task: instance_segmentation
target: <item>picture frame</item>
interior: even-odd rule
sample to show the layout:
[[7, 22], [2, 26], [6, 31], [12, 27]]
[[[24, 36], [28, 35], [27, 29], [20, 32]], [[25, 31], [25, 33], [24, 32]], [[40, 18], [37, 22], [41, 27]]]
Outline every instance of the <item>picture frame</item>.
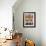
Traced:
[[23, 27], [29, 27], [33, 28], [36, 27], [36, 12], [23, 12]]

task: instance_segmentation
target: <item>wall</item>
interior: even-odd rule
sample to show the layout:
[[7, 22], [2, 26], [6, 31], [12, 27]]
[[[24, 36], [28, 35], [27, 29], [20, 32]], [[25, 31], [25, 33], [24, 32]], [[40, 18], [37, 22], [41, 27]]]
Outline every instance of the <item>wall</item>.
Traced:
[[46, 46], [46, 0], [42, 0], [41, 3], [41, 34], [42, 46]]
[[[12, 7], [16, 1], [17, 0], [0, 0], [0, 31], [1, 35], [0, 33], [0, 38], [5, 38], [5, 36], [10, 35], [10, 33], [7, 29], [7, 32], [3, 31], [5, 29], [2, 29], [5, 27], [9, 29], [10, 30], [11, 30], [13, 25], [11, 24], [13, 23], [12, 18], [12, 14], [13, 16], [12, 11]], [[1, 28], [2, 26], [3, 28]], [[8, 36], [8, 38], [9, 38], [9, 37]]]
[[[27, 37], [27, 33], [29, 37], [29, 39], [32, 39], [36, 41], [37, 45], [39, 44], [39, 41], [40, 41], [40, 33], [41, 33], [41, 41], [42, 41], [42, 46], [46, 46], [46, 36], [45, 35], [46, 35], [46, 0], [41, 0], [41, 15], [39, 15], [40, 12], [39, 11], [40, 11], [39, 7], [40, 8], [40, 0], [31, 0], [29, 1], [27, 0], [27, 1], [26, 0], [25, 1], [23, 0], [22, 2], [23, 2], [22, 5], [18, 6], [18, 8], [15, 6], [17, 8], [15, 12], [15, 9], [14, 9], [14, 13], [17, 13], [17, 14], [15, 14], [15, 29], [21, 32], [23, 32], [23, 34], [25, 38]], [[11, 29], [12, 28], [12, 7], [14, 5], [14, 3], [16, 3], [16, 0], [0, 0], [0, 28], [1, 26], [6, 27]], [[38, 15], [36, 17], [37, 19], [36, 20], [38, 21], [36, 22], [37, 24], [36, 28], [29, 28], [27, 29], [27, 28], [23, 28], [23, 11], [36, 11], [37, 13], [36, 14]], [[41, 30], [39, 30], [40, 28], [39, 26], [41, 25]], [[28, 5], [26, 5], [27, 3]], [[19, 8], [21, 6], [21, 8]], [[19, 8], [19, 10], [17, 10]], [[19, 16], [17, 14], [19, 14]], [[39, 41], [38, 41], [39, 38]], [[29, 3], [29, 2], [31, 2]], [[37, 7], [35, 8], [35, 7]], [[21, 11], [19, 12], [19, 11]], [[41, 20], [39, 21], [39, 20]], [[23, 1], [24, 1], [24, 2]], [[26, 3], [25, 3], [26, 2]], [[39, 9], [39, 10], [38, 10]], [[29, 35], [30, 35], [30, 36]], [[26, 36], [26, 37], [25, 36]]]
[[[18, 30], [18, 32], [22, 32], [23, 34], [24, 39], [27, 39], [25, 38], [29, 39], [34, 40], [36, 44], [36, 46], [41, 46], [41, 33], [40, 35], [41, 30], [40, 27], [41, 29], [40, 25], [41, 23], [40, 18], [41, 12], [40, 14], [41, 10], [41, 1], [39, 0], [23, 0], [22, 4], [21, 2], [20, 5], [16, 8], [15, 9], [17, 10], [14, 10], [14, 15], [15, 23], [14, 21], [15, 27], [15, 31]], [[23, 12], [27, 12], [25, 11], [29, 12], [27, 11], [32, 12], [36, 12], [36, 28], [24, 28], [23, 25]], [[15, 4], [14, 6], [16, 6]]]
[[12, 29], [12, 8], [13, 4], [17, 1], [15, 0], [0, 0], [0, 27], [6, 27], [10, 29]]

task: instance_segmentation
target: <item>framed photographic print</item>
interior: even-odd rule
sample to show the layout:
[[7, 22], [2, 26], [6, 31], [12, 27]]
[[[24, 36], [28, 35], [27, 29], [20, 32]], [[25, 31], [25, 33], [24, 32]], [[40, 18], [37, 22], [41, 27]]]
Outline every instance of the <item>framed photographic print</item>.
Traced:
[[36, 27], [36, 12], [23, 12], [23, 27], [32, 27], [30, 28]]

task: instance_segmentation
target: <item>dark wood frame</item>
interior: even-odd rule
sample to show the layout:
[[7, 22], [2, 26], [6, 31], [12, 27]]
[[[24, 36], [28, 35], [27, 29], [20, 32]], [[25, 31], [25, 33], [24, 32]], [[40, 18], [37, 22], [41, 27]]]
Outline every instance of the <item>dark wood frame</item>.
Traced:
[[[29, 27], [33, 28], [36, 27], [36, 12], [23, 12], [23, 27], [29, 28]], [[24, 23], [24, 13], [30, 13], [34, 14], [34, 26], [25, 26]]]

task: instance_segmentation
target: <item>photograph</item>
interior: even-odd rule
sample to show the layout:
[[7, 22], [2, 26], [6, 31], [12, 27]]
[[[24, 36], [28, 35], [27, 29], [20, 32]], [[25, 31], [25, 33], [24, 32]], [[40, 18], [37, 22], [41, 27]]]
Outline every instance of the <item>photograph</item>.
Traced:
[[23, 15], [23, 27], [33, 27], [31, 28], [36, 27], [36, 12], [24, 12]]

